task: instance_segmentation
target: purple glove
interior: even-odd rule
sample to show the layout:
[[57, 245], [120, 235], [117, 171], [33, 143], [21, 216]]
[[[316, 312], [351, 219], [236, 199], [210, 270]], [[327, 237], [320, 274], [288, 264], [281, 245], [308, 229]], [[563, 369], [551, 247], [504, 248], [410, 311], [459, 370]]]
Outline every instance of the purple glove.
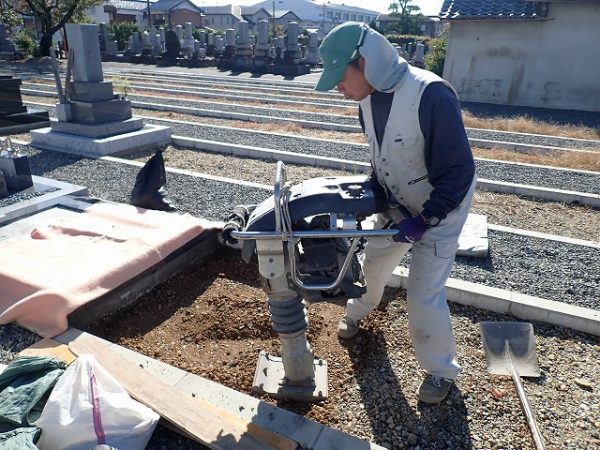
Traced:
[[398, 223], [392, 224], [389, 228], [398, 230], [397, 234], [393, 235], [393, 241], [401, 243], [412, 243], [420, 241], [423, 235], [428, 228], [428, 227], [421, 215], [420, 214], [414, 217], [405, 219]]

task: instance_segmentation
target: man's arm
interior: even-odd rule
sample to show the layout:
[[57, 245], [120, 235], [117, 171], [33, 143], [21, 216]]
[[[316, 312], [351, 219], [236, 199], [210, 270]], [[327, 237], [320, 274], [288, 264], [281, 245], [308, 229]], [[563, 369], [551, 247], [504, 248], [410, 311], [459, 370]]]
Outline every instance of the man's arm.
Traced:
[[432, 83], [424, 90], [419, 108], [419, 117], [421, 129], [425, 139], [425, 160], [428, 171], [429, 181], [433, 188], [429, 199], [424, 203], [422, 214], [426, 219], [436, 217], [441, 220], [461, 203], [469, 189], [475, 172], [475, 165], [462, 119], [460, 104], [453, 91], [442, 83]]

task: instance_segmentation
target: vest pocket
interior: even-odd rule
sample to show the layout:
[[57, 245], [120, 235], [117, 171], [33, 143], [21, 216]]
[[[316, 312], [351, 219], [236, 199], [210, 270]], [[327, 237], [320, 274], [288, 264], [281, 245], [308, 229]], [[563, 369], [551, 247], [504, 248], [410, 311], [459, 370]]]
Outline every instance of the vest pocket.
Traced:
[[396, 136], [390, 144], [392, 153], [398, 156], [403, 166], [413, 168], [423, 164], [423, 151], [418, 144], [418, 136], [415, 134], [405, 134]]
[[434, 244], [436, 256], [445, 259], [453, 258], [455, 255], [458, 248], [458, 242], [435, 242]]

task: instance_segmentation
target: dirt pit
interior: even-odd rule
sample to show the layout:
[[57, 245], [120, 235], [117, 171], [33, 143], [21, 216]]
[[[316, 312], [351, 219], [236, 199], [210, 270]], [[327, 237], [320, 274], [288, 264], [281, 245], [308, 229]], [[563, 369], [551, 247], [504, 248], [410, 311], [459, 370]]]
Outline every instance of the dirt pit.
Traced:
[[[246, 264], [235, 256], [228, 255], [205, 264], [192, 267], [157, 287], [131, 309], [106, 318], [88, 329], [92, 333], [128, 348], [253, 396], [252, 383], [259, 350], [265, 350], [280, 356], [280, 340], [272, 330], [265, 291], [261, 290], [257, 266]], [[337, 323], [344, 311], [345, 302], [313, 303], [309, 305], [309, 325], [308, 338], [316, 358], [328, 360], [330, 398], [335, 397], [336, 388], [353, 373], [351, 358], [344, 342], [340, 342], [336, 334]], [[287, 409], [328, 424], [336, 424], [341, 420], [336, 405], [329, 400], [315, 404], [272, 400], [264, 399]]]
[[[106, 318], [95, 325], [88, 327], [87, 331], [128, 348], [245, 393], [256, 396], [252, 391], [252, 383], [259, 350], [265, 350], [280, 356], [280, 340], [272, 330], [265, 291], [261, 290], [257, 266], [245, 264], [236, 254], [227, 254], [205, 264], [192, 266], [154, 289], [128, 310]], [[294, 402], [271, 399], [267, 396], [262, 399], [336, 428], [347, 422], [340, 400], [346, 390], [355, 385], [357, 365], [368, 364], [367, 358], [359, 362], [359, 355], [370, 355], [369, 360], [386, 349], [377, 334], [361, 336], [349, 343], [339, 340], [336, 333], [337, 322], [344, 313], [345, 301], [323, 303], [312, 303], [308, 305], [309, 321], [308, 338], [316, 358], [322, 358], [328, 361], [329, 399], [318, 403]], [[366, 330], [377, 326], [377, 322], [386, 322], [385, 299], [379, 311], [363, 324]], [[394, 289], [385, 293], [388, 301], [391, 295], [397, 298], [399, 293]]]

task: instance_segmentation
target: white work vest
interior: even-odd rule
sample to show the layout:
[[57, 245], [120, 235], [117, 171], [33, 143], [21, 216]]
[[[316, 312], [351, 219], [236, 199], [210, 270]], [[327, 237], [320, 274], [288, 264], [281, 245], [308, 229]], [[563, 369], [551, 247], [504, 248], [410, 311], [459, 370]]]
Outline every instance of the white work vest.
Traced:
[[424, 154], [424, 137], [421, 130], [419, 118], [419, 107], [422, 95], [426, 87], [433, 82], [442, 82], [455, 91], [446, 81], [431, 72], [410, 66], [404, 78], [395, 89], [394, 96], [380, 148], [377, 140], [373, 120], [370, 95], [360, 102], [366, 135], [371, 151], [371, 163], [379, 180], [399, 204], [403, 205], [414, 215], [421, 213], [424, 204], [428, 199], [433, 188], [428, 179], [428, 174]]

